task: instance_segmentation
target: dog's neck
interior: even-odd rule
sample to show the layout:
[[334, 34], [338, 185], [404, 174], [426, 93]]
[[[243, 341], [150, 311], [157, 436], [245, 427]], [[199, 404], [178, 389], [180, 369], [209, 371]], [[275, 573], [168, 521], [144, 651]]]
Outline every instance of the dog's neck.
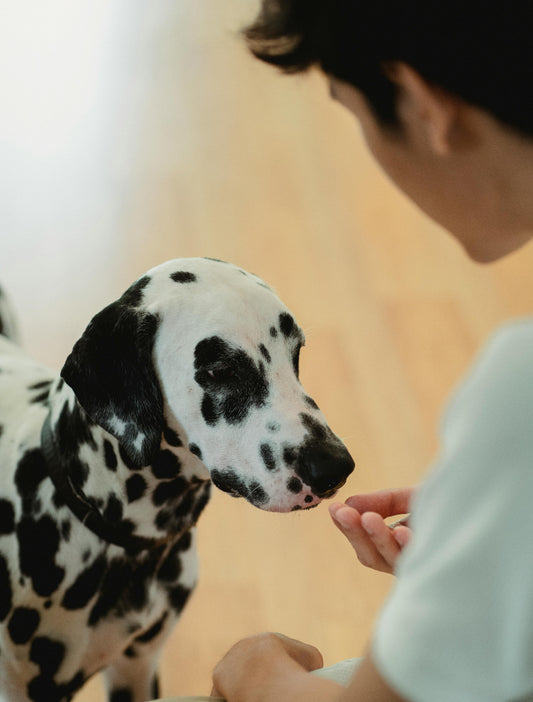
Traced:
[[128, 465], [118, 440], [91, 420], [80, 405], [71, 389], [62, 380], [58, 382], [49, 395], [50, 411], [43, 430], [43, 447], [50, 473], [60, 497], [86, 526], [102, 538], [133, 552], [150, 548], [160, 542], [176, 539], [194, 525], [209, 496], [210, 484], [208, 472], [201, 460], [189, 450], [183, 430], [174, 422], [163, 432], [161, 445], [151, 464], [140, 469]]

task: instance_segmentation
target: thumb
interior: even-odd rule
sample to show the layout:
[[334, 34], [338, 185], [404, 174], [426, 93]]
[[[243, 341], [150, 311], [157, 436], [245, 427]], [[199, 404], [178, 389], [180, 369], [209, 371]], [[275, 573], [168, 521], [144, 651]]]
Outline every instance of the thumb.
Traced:
[[291, 638], [277, 632], [275, 635], [280, 639], [283, 646], [292, 659], [308, 671], [323, 667], [323, 657], [319, 650], [313, 646]]

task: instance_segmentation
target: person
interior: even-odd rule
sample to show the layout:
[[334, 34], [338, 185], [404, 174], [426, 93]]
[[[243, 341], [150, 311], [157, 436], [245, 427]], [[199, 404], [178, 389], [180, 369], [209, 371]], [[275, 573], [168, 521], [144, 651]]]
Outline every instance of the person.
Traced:
[[[316, 648], [277, 634], [261, 634], [237, 643], [214, 668], [213, 693], [233, 702], [361, 701], [384, 702], [501, 702], [533, 699], [533, 562], [530, 533], [530, 504], [533, 497], [533, 321], [525, 320], [508, 324], [494, 335], [446, 410], [438, 458], [420, 487], [352, 497], [329, 508], [335, 525], [344, 533], [365, 565], [396, 574], [395, 585], [378, 618], [367, 653], [346, 688], [309, 673], [323, 664]], [[354, 114], [376, 161], [413, 202], [455, 237], [475, 262], [493, 262], [523, 246], [533, 235], [533, 41], [533, 2], [483, 3], [476, 0], [263, 0], [259, 16], [244, 34], [256, 57], [291, 73], [318, 67], [329, 82], [332, 96]], [[411, 511], [409, 525], [391, 529], [384, 522], [386, 516]]]

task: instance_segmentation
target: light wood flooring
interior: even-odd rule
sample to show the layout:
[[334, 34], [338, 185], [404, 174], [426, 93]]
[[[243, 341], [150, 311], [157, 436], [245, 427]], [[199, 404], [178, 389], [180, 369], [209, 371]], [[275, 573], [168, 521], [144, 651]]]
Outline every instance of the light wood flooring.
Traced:
[[[58, 369], [90, 318], [147, 269], [169, 258], [202, 255], [230, 260], [260, 275], [278, 291], [308, 333], [302, 361], [302, 381], [354, 455], [358, 468], [339, 496], [420, 481], [436, 450], [438, 419], [443, 403], [487, 337], [504, 320], [533, 310], [532, 246], [488, 268], [471, 263], [448, 235], [425, 218], [390, 184], [368, 155], [353, 118], [330, 100], [321, 76], [283, 77], [249, 57], [236, 31], [255, 14], [250, 0], [99, 0], [75, 2], [12, 3], [0, 30], [2, 98], [0, 118], [0, 276], [18, 307], [26, 345], [32, 354]], [[165, 651], [162, 664], [163, 694], [207, 694], [212, 667], [235, 639], [263, 630], [281, 631], [319, 646], [327, 663], [362, 653], [392, 579], [363, 569], [330, 521], [324, 505], [308, 513], [270, 515], [218, 492], [202, 517], [200, 525], [201, 582]], [[80, 702], [101, 702], [104, 696], [97, 678], [76, 698]]]

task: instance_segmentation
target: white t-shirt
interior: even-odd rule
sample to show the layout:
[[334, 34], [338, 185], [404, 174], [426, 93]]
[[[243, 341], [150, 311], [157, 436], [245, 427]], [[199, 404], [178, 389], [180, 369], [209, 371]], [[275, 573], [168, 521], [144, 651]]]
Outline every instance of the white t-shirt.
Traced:
[[441, 454], [416, 498], [411, 517], [412, 539], [399, 561], [395, 586], [380, 616], [372, 643], [373, 656], [382, 675], [397, 692], [413, 702], [506, 702], [533, 699], [533, 321], [529, 320], [506, 326], [494, 336], [450, 404], [443, 421]]

